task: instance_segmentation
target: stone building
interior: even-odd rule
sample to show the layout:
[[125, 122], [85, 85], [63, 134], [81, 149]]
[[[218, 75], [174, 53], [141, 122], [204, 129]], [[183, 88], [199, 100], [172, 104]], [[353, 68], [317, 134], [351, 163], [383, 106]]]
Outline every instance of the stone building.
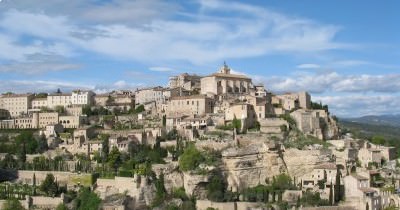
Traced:
[[231, 74], [231, 70], [225, 63], [217, 73], [212, 74], [208, 76], [201, 78], [201, 94], [212, 94], [216, 95], [227, 94], [249, 94], [252, 87], [253, 89], [251, 78], [247, 77], [247, 76], [235, 74]]
[[326, 163], [319, 164], [315, 166], [311, 173], [309, 173], [305, 174], [302, 178], [302, 185], [304, 189], [310, 188], [312, 189], [316, 187], [319, 187], [318, 182], [323, 182], [324, 186], [324, 188], [329, 188], [331, 183], [335, 184], [336, 180], [337, 168], [336, 164], [328, 162]]
[[299, 92], [297, 93], [288, 93], [274, 96], [274, 98], [275, 98], [273, 102], [281, 105], [283, 109], [287, 110], [291, 111], [290, 110], [299, 108], [306, 109], [311, 109], [311, 99], [310, 95], [306, 92]]
[[54, 94], [49, 94], [47, 97], [47, 107], [51, 109], [53, 109], [58, 106], [66, 107], [71, 105], [71, 98], [72, 94], [58, 93], [52, 93]]
[[364, 210], [366, 209], [370, 210], [381, 209], [382, 206], [381, 201], [381, 197], [378, 193], [378, 191], [373, 188], [370, 188], [369, 179], [365, 177], [355, 174], [348, 176], [344, 177], [345, 199], [345, 204], [351, 205], [355, 207], [360, 210]]
[[318, 113], [314, 112], [315, 111], [299, 109], [289, 114], [292, 116], [296, 122], [297, 128], [304, 133], [310, 135], [314, 136], [318, 138], [323, 139], [323, 133], [320, 125], [320, 121]]
[[190, 75], [186, 73], [184, 73], [177, 76], [173, 76], [169, 78], [169, 83], [168, 85], [171, 89], [180, 87], [185, 89], [186, 90], [191, 90], [200, 89], [200, 84], [201, 76], [195, 75]]
[[39, 110], [43, 108], [47, 108], [48, 106], [48, 104], [47, 97], [43, 97], [39, 98], [34, 98], [31, 103], [32, 103], [31, 109], [35, 109]]
[[145, 104], [151, 102], [155, 102], [158, 104], [166, 103], [165, 102], [166, 98], [164, 94], [165, 88], [164, 88], [160, 86], [159, 87], [149, 88], [140, 89], [136, 91], [135, 96], [136, 104]]
[[214, 101], [210, 98], [204, 95], [193, 95], [191, 96], [185, 96], [171, 97], [169, 103], [168, 108], [168, 112], [167, 110], [168, 115], [193, 115], [202, 116], [208, 113], [213, 113]]
[[15, 117], [23, 115], [28, 114], [28, 110], [31, 108], [32, 102], [34, 95], [32, 94], [5, 94], [0, 97], [0, 109], [4, 109], [9, 111], [11, 117]]
[[229, 108], [225, 111], [225, 119], [228, 123], [229, 122], [233, 121], [235, 118], [242, 121], [242, 130], [245, 129], [253, 127], [257, 117], [253, 106], [244, 102], [240, 102], [232, 104], [231, 104]]
[[5, 120], [10, 118], [11, 116], [10, 117], [10, 112], [8, 110], [4, 109], [0, 109], [0, 120]]
[[90, 91], [78, 90], [73, 90], [71, 96], [71, 104], [74, 105], [92, 105], [93, 103], [94, 92]]
[[78, 128], [82, 126], [86, 123], [87, 117], [82, 115], [78, 116], [59, 116], [59, 123], [63, 125], [65, 129], [66, 128]]

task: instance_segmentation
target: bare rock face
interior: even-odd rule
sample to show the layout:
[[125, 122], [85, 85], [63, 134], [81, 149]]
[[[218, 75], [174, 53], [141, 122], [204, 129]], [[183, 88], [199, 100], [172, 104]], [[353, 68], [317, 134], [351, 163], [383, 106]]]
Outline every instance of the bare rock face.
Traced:
[[158, 178], [162, 172], [163, 175], [164, 173], [164, 186], [167, 192], [171, 193], [175, 189], [180, 188], [184, 186], [183, 175], [178, 169], [178, 162], [169, 162], [171, 163], [163, 164], [155, 164], [151, 167], [156, 174]]
[[243, 148], [230, 148], [222, 152], [222, 160], [224, 164], [224, 172], [226, 179], [227, 177], [228, 189], [235, 191], [239, 191], [246, 188], [256, 186], [259, 184], [265, 184], [266, 179], [280, 174], [286, 172], [286, 168], [283, 161], [278, 152], [271, 149], [265, 144], [253, 144]]
[[312, 171], [316, 165], [322, 162], [327, 161], [326, 159], [327, 155], [323, 152], [320, 150], [300, 150], [292, 148], [289, 149], [285, 149], [287, 150], [284, 152], [283, 160], [285, 161], [288, 171], [289, 175], [293, 177], [301, 177], [305, 174], [312, 172]]
[[324, 119], [325, 121], [325, 125], [326, 125], [323, 131], [324, 139], [334, 139], [338, 137], [339, 135], [339, 129], [337, 123], [333, 117], [329, 116], [328, 118]]

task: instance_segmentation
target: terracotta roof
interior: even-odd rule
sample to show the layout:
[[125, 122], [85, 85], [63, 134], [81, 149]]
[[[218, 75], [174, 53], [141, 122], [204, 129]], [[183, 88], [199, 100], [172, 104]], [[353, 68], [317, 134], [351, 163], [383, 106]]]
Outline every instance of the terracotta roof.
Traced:
[[192, 95], [188, 96], [175, 96], [170, 98], [170, 100], [177, 100], [192, 99], [200, 99], [207, 98], [207, 96], [205, 95]]
[[231, 74], [215, 73], [213, 74], [212, 74], [209, 76], [207, 77], [211, 77], [213, 76], [218, 77], [233, 78], [237, 78], [250, 80], [252, 79], [244, 75], [232, 74]]

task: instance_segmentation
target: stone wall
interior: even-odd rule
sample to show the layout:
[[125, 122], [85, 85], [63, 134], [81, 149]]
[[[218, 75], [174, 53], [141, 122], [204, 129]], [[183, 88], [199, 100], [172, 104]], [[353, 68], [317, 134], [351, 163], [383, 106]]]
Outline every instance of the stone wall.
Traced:
[[196, 209], [199, 210], [207, 210], [209, 207], [220, 210], [268, 210], [268, 209], [264, 203], [248, 202], [214, 202], [207, 200], [197, 200], [196, 203]]
[[27, 184], [32, 185], [33, 181], [33, 175], [35, 174], [36, 181], [36, 185], [40, 185], [44, 180], [46, 178], [47, 174], [53, 174], [57, 181], [62, 187], [62, 185], [66, 185], [69, 187], [73, 187], [73, 186], [78, 184], [79, 183], [82, 185], [87, 186], [91, 186], [92, 177], [91, 174], [81, 173], [81, 174], [69, 172], [53, 171], [31, 171], [19, 170], [18, 173], [18, 177], [17, 181], [20, 181]]
[[138, 207], [146, 205], [150, 205], [153, 200], [155, 196], [155, 186], [147, 182], [146, 177], [142, 176], [135, 176], [133, 177], [116, 177], [113, 179], [97, 179], [95, 190], [96, 193], [103, 199], [108, 196], [115, 194], [121, 194], [125, 193], [129, 196], [132, 197], [136, 207]]

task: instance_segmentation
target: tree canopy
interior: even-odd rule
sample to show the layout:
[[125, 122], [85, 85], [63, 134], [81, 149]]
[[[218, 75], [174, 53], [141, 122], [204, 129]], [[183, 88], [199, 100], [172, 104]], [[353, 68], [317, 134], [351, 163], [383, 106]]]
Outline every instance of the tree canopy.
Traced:
[[196, 169], [199, 165], [200, 163], [204, 161], [204, 158], [200, 151], [198, 151], [196, 147], [192, 144], [190, 144], [184, 151], [182, 155], [180, 156], [179, 161], [179, 166], [182, 171], [187, 171]]
[[53, 174], [47, 174], [46, 178], [45, 179], [40, 186], [40, 190], [45, 193], [49, 196], [55, 196], [57, 194], [58, 190], [58, 186], [55, 180], [55, 178]]
[[12, 198], [12, 199], [5, 200], [7, 201], [3, 204], [2, 209], [5, 210], [25, 210], [25, 209], [22, 205], [16, 198]]

